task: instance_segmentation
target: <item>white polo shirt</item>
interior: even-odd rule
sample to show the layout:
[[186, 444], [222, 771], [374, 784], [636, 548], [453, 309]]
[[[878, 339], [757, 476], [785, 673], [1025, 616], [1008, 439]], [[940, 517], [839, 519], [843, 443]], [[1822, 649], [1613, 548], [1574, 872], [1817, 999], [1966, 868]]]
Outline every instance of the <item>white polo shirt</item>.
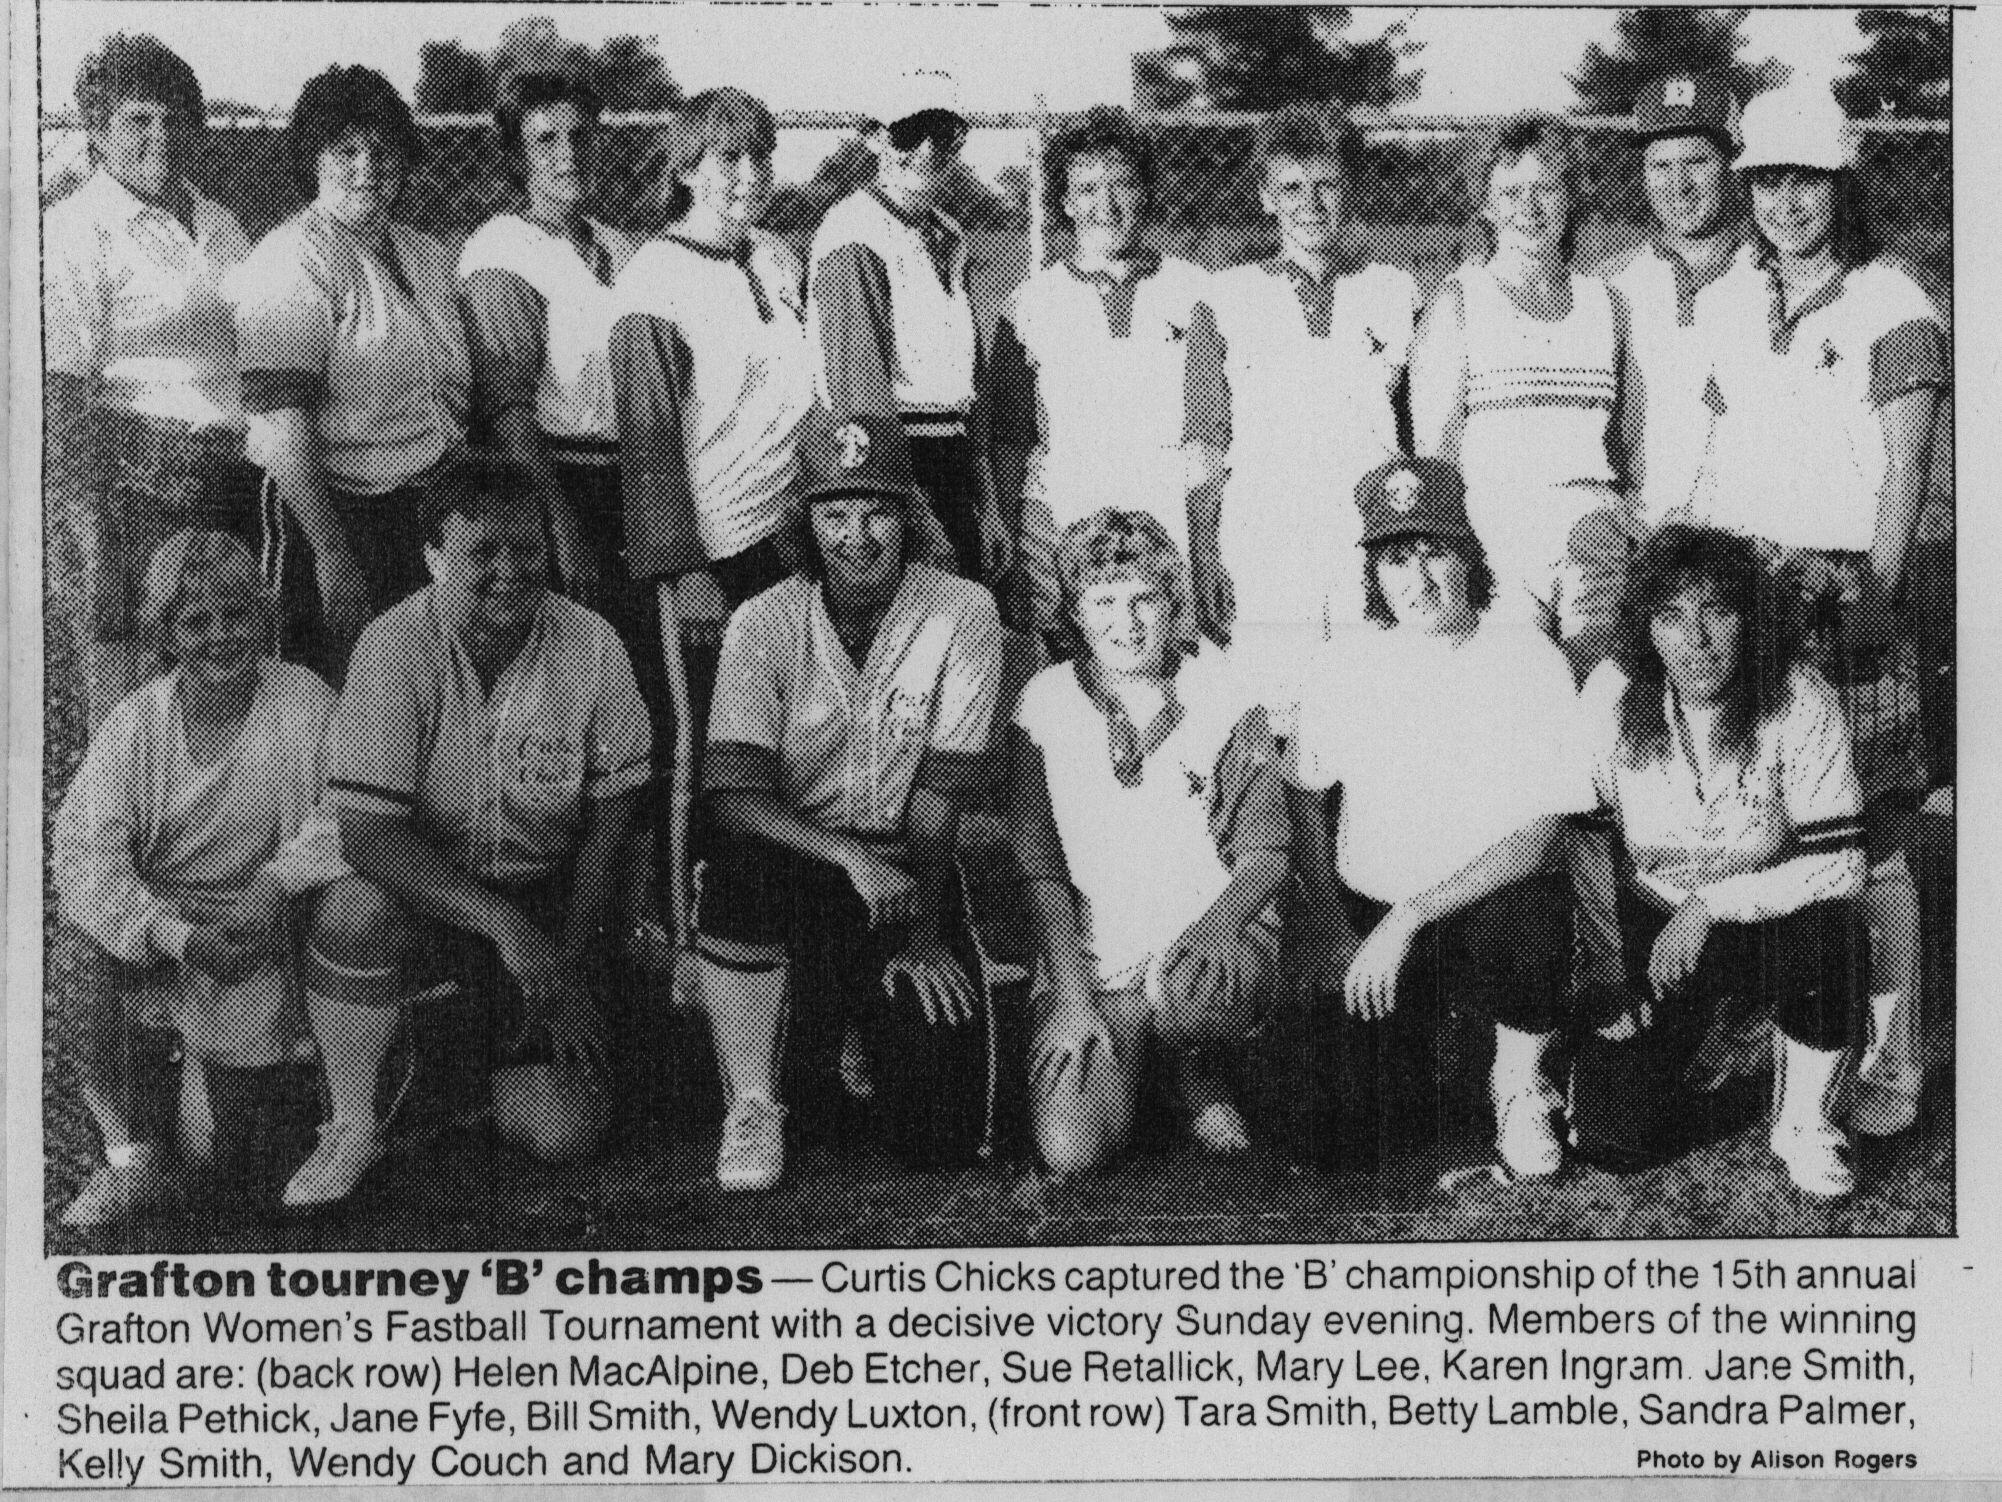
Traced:
[[1155, 256], [1137, 264], [1131, 277], [1121, 282], [1101, 273], [1083, 273], [1067, 260], [1035, 272], [1014, 292], [996, 330], [992, 435], [1029, 453], [1025, 492], [1046, 505], [1057, 530], [1103, 507], [1149, 512], [1186, 551], [1189, 466], [1183, 454], [1188, 334], [1195, 307], [1207, 295], [1208, 274], [1187, 261]]
[[1393, 905], [1436, 886], [1536, 817], [1588, 811], [1596, 806], [1570, 669], [1562, 651], [1535, 629], [1487, 622], [1458, 644], [1409, 630], [1351, 631], [1324, 652], [1303, 696], [1287, 777], [1297, 786], [1318, 790], [1341, 784], [1336, 863], [1344, 884], [1367, 897]]
[[242, 425], [243, 408], [233, 313], [220, 291], [224, 276], [250, 253], [249, 241], [233, 213], [189, 187], [193, 232], [167, 209], [141, 199], [100, 168], [44, 215], [44, 325], [47, 369], [102, 382], [99, 403], [183, 422], [193, 428]]
[[990, 776], [989, 741], [1001, 683], [1001, 631], [993, 597], [984, 587], [922, 564], [910, 564], [862, 665], [858, 666], [836, 636], [819, 583], [796, 574], [739, 606], [726, 628], [712, 704], [704, 778], [705, 791], [769, 791], [821, 827], [872, 835], [901, 836], [915, 785], [955, 791]]
[[540, 432], [559, 443], [610, 445], [616, 440], [606, 352], [614, 310], [612, 285], [637, 248], [631, 237], [591, 220], [592, 256], [588, 261], [570, 241], [517, 214], [500, 214], [485, 222], [460, 252], [458, 269], [481, 404], [488, 419], [512, 407], [532, 406]]
[[1863, 552], [1873, 543], [1880, 494], [1889, 461], [1879, 411], [1894, 398], [1919, 388], [1943, 389], [1949, 379], [1946, 330], [1938, 310], [1908, 271], [1891, 258], [1881, 257], [1853, 270], [1838, 271], [1822, 289], [1804, 299], [1789, 318], [1782, 315], [1772, 275], [1749, 258], [1715, 285], [1721, 337], [1714, 354], [1712, 401], [1719, 414], [1715, 446], [1715, 489], [1704, 509], [1711, 524], [1797, 549]]
[[[1014, 722], [1040, 752], [1066, 868], [1081, 898], [1086, 939], [1101, 987], [1116, 988], [1130, 983], [1152, 957], [1164, 951], [1217, 900], [1232, 879], [1213, 830], [1221, 758], [1253, 705], [1224, 654], [1208, 649], [1184, 660], [1171, 686], [1178, 719], [1142, 762], [1138, 782], [1123, 784], [1114, 771], [1105, 712], [1082, 685], [1076, 665], [1062, 662], [1044, 670], [1025, 688]], [[1287, 833], [1282, 809], [1248, 834], [1252, 843], [1284, 850]]]
[[365, 630], [353, 654], [335, 725], [328, 787], [336, 807], [407, 817], [461, 869], [480, 881], [516, 883], [537, 879], [565, 867], [581, 839], [585, 802], [640, 788], [652, 778], [652, 730], [626, 650], [605, 618], [562, 596], [550, 594], [524, 647], [486, 690], [463, 647], [438, 617], [433, 588], [426, 588], [383, 613]]
[[1812, 667], [1795, 667], [1788, 680], [1789, 700], [1783, 711], [1756, 728], [1752, 753], [1739, 765], [1725, 765], [1704, 779], [1690, 747], [1690, 728], [1678, 709], [1672, 687], [1664, 688], [1664, 717], [1671, 737], [1666, 757], [1635, 763], [1620, 742], [1620, 706], [1629, 683], [1618, 665], [1609, 661], [1596, 669], [1583, 691], [1583, 712], [1594, 749], [1594, 780], [1601, 805], [1616, 816], [1641, 890], [1671, 910], [1696, 893], [1717, 922], [1750, 922], [1784, 916], [1817, 901], [1857, 896], [1865, 880], [1861, 791], [1853, 765], [1851, 738], [1834, 691]]
[[1712, 277], [1698, 282], [1687, 262], [1651, 237], [1605, 279], [1623, 296], [1628, 310], [1632, 357], [1640, 372], [1640, 390], [1624, 396], [1640, 406], [1642, 486], [1638, 519], [1648, 527], [1658, 526], [1671, 513], [1693, 505], [1711, 431], [1712, 413], [1704, 394], [1720, 329], [1714, 285], [1737, 261], [1749, 257], [1750, 251], [1741, 243]]

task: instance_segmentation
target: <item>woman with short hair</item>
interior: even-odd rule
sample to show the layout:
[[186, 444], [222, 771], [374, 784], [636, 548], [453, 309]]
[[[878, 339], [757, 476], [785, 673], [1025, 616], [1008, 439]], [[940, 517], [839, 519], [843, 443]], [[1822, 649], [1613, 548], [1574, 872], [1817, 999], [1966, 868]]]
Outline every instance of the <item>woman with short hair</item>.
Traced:
[[503, 171], [523, 202], [488, 219], [464, 245], [457, 267], [472, 365], [474, 416], [494, 442], [542, 484], [558, 588], [611, 615], [635, 656], [652, 637], [636, 630], [651, 614], [651, 600], [636, 601], [622, 562], [623, 533], [617, 445], [607, 357], [613, 285], [636, 248], [636, 240], [592, 217], [602, 100], [587, 78], [540, 71], [508, 74], [498, 82], [494, 114]]
[[1243, 1152], [1249, 1141], [1244, 1120], [1219, 1081], [1214, 1050], [1242, 1043], [1270, 999], [1278, 949], [1269, 907], [1290, 869], [1286, 810], [1267, 721], [1217, 649], [1188, 651], [1190, 602], [1182, 556], [1157, 518], [1108, 508], [1076, 521], [1062, 534], [1055, 560], [1072, 659], [1049, 667], [1026, 687], [1011, 730], [1009, 756], [1014, 833], [1040, 965], [1029, 1052], [1031, 1126], [1044, 1164], [1061, 1176], [1096, 1170], [1118, 1155], [1130, 1134], [1146, 1052], [1158, 1044], [1168, 1068], [1168, 1089], [1197, 1145], [1215, 1153]]
[[189, 65], [155, 38], [118, 33], [89, 54], [79, 70], [75, 89], [93, 163], [89, 177], [45, 214], [43, 255], [50, 603], [75, 612], [76, 669], [93, 727], [141, 681], [133, 612], [148, 559], [167, 536], [184, 528], [227, 530], [257, 550], [262, 540], [255, 469], [243, 459], [244, 415], [234, 327], [220, 284], [251, 247], [235, 215], [194, 188], [188, 176], [206, 129], [202, 91]]
[[391, 218], [424, 147], [408, 106], [386, 79], [367, 68], [336, 66], [307, 81], [286, 125], [285, 145], [294, 180], [308, 206], [266, 235], [233, 279], [239, 352], [251, 422], [251, 448], [289, 517], [280, 562], [287, 629], [298, 629], [300, 654], [339, 679], [354, 642], [371, 617], [424, 585], [421, 485], [436, 463], [465, 441], [471, 376], [452, 258], [444, 243]]
[[1425, 312], [1411, 358], [1411, 405], [1416, 452], [1454, 462], [1465, 477], [1469, 515], [1498, 577], [1497, 619], [1534, 624], [1564, 644], [1583, 669], [1605, 655], [1613, 628], [1620, 565], [1625, 561], [1637, 434], [1625, 430], [1636, 420], [1625, 302], [1604, 281], [1575, 271], [1577, 228], [1587, 208], [1577, 132], [1552, 116], [1525, 115], [1503, 123], [1475, 154], [1469, 179], [1483, 255], [1449, 275]]
[[1821, 674], [1802, 660], [1783, 605], [1750, 543], [1722, 532], [1671, 523], [1655, 534], [1636, 557], [1627, 582], [1618, 654], [1594, 672], [1583, 693], [1600, 807], [1616, 825], [1627, 854], [1617, 900], [1631, 1010], [1585, 1041], [1574, 1074], [1574, 1134], [1582, 1150], [1613, 1167], [1645, 1166], [1685, 1146], [1707, 1107], [1681, 1080], [1717, 1010], [1733, 997], [1739, 1017], [1770, 1008], [1780, 1035], [1771, 1144], [1798, 1188], [1821, 1198], [1847, 1194], [1854, 1185], [1846, 1135], [1833, 1119], [1869, 967], [1863, 917], [1863, 803], [1839, 701]]
[[[147, 566], [136, 624], [165, 672], [117, 706], [97, 732], [51, 828], [51, 865], [62, 919], [49, 969], [82, 981], [76, 997], [80, 1090], [101, 1134], [106, 1159], [63, 1212], [66, 1225], [101, 1227], [170, 1203], [179, 1195], [170, 1150], [172, 1111], [137, 1046], [135, 1028], [170, 1027], [182, 1036], [184, 1101], [202, 1103], [215, 1090], [214, 1130], [226, 1161], [249, 1148], [256, 1111], [303, 1031], [291, 927], [311, 896], [346, 873], [336, 830], [319, 806], [324, 783], [324, 741], [335, 697], [310, 669], [267, 657], [271, 617], [256, 559], [239, 539], [223, 533], [184, 531], [166, 539]], [[183, 1120], [182, 1157], [200, 1160], [215, 1151], [207, 1123]]]

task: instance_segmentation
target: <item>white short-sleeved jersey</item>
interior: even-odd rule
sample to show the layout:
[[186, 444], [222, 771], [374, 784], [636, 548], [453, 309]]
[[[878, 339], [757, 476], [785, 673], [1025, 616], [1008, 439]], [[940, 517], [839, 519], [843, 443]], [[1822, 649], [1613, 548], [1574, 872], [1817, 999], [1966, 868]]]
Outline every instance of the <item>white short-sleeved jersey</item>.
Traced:
[[172, 419], [195, 428], [242, 425], [243, 413], [233, 312], [220, 292], [223, 277], [250, 253], [248, 238], [231, 212], [189, 188], [192, 231], [167, 208], [145, 202], [100, 168], [44, 215], [45, 338], [48, 370], [101, 381], [101, 403]]
[[739, 606], [726, 629], [712, 704], [704, 782], [706, 791], [769, 791], [821, 827], [874, 835], [902, 836], [911, 792], [919, 783], [948, 790], [985, 777], [990, 769], [989, 742], [1001, 681], [1001, 629], [992, 596], [984, 587], [921, 564], [911, 564], [880, 625], [865, 662], [858, 667], [835, 633], [819, 583], [797, 574]]
[[1362, 523], [1354, 492], [1363, 475], [1400, 451], [1392, 397], [1408, 359], [1419, 307], [1416, 280], [1401, 268], [1371, 263], [1318, 289], [1290, 259], [1280, 257], [1219, 272], [1210, 282], [1209, 303], [1223, 344], [1230, 419], [1229, 471], [1222, 518], [1222, 556], [1236, 589], [1238, 619], [1247, 624], [1350, 622], [1364, 619], [1358, 544]]
[[1905, 268], [1884, 257], [1836, 275], [1784, 318], [1771, 273], [1748, 258], [1715, 286], [1719, 326], [1710, 396], [1719, 413], [1713, 460], [1715, 485], [1701, 511], [1712, 524], [1792, 548], [1861, 552], [1871, 548], [1888, 458], [1879, 412], [1885, 404], [1913, 389], [1943, 387], [1948, 379], [1946, 332], [1938, 310]]
[[1171, 685], [1180, 719], [1144, 760], [1138, 782], [1121, 783], [1110, 756], [1106, 714], [1083, 687], [1075, 664], [1059, 663], [1042, 671], [1024, 690], [1014, 721], [1040, 752], [1067, 870], [1082, 899], [1085, 933], [1100, 985], [1111, 989], [1128, 983], [1149, 958], [1169, 946], [1212, 905], [1231, 880], [1212, 831], [1210, 794], [1222, 752], [1251, 706], [1223, 653], [1207, 650], [1185, 660]]
[[637, 249], [631, 237], [592, 220], [590, 227], [594, 244], [605, 259], [605, 281], [568, 240], [516, 214], [503, 213], [491, 218], [467, 240], [459, 256], [458, 275], [463, 283], [486, 271], [517, 278], [540, 301], [542, 366], [535, 396], [536, 422], [541, 432], [554, 439], [608, 442], [616, 438], [606, 352], [612, 320], [612, 281]]
[[1600, 803], [1617, 818], [1640, 888], [1669, 909], [1697, 893], [1716, 921], [1748, 922], [1786, 915], [1817, 901], [1857, 895], [1864, 882], [1862, 798], [1841, 705], [1827, 682], [1810, 667], [1793, 669], [1785, 710], [1757, 727], [1750, 755], [1701, 778], [1690, 743], [1690, 727], [1678, 709], [1672, 687], [1665, 687], [1663, 711], [1670, 741], [1666, 756], [1638, 761], [1628, 753], [1620, 733], [1620, 712], [1628, 681], [1617, 664], [1607, 662], [1594, 671], [1581, 696], [1584, 721], [1594, 749], [1594, 778]]
[[1533, 629], [1487, 623], [1458, 643], [1408, 630], [1356, 631], [1326, 652], [1303, 697], [1288, 775], [1293, 784], [1313, 790], [1342, 785], [1337, 838], [1338, 871], [1345, 885], [1377, 901], [1394, 903], [1425, 892], [1537, 817], [1587, 811], [1596, 805], [1570, 670], [1561, 650]]
[[1183, 453], [1187, 341], [1193, 310], [1208, 289], [1208, 273], [1186, 261], [1162, 256], [1144, 264], [1127, 283], [1078, 271], [1068, 260], [1039, 270], [1015, 290], [996, 349], [1011, 330], [1026, 358], [1035, 412], [1022, 414], [1031, 449], [1025, 491], [1046, 505], [1057, 530], [1105, 506], [1152, 513], [1186, 549], [1189, 468]]
[[1693, 506], [1712, 428], [1712, 413], [1704, 395], [1713, 359], [1712, 348], [1720, 333], [1715, 283], [1736, 261], [1751, 254], [1742, 244], [1719, 266], [1717, 275], [1699, 281], [1687, 262], [1652, 237], [1606, 278], [1627, 304], [1632, 357], [1640, 375], [1639, 389], [1622, 394], [1640, 407], [1642, 485], [1637, 518], [1649, 527], [1657, 526], [1671, 513]]
[[537, 879], [562, 869], [578, 849], [586, 799], [605, 798], [643, 786], [652, 776], [651, 726], [625, 649], [607, 620], [565, 597], [550, 594], [524, 647], [486, 690], [464, 649], [441, 620], [429, 587], [381, 614], [364, 632], [353, 655], [335, 724], [328, 797], [337, 807], [408, 817], [466, 873], [482, 881], [512, 883]]

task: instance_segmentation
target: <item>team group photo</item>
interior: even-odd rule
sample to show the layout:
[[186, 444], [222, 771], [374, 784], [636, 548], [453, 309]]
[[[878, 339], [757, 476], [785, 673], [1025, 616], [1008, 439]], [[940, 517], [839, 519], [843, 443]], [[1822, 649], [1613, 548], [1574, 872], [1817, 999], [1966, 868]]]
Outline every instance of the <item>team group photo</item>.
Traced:
[[1954, 1234], [1955, 643], [1951, 15], [1929, 10], [444, 6], [213, 6], [95, 0], [41, 11], [40, 516], [43, 764], [40, 1094], [48, 1252], [980, 1245]]

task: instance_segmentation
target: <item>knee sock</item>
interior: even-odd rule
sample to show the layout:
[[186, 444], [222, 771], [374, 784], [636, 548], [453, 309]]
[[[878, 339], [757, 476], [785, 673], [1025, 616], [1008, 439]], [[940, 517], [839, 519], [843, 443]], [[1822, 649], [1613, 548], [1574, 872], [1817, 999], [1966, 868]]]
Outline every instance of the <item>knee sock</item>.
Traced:
[[1919, 1019], [1921, 992], [1920, 907], [1915, 883], [1906, 856], [1900, 850], [1870, 870], [1864, 901], [1871, 937], [1870, 1028], [1858, 1073], [1864, 1081], [1916, 1095], [1923, 1073]]
[[779, 1067], [787, 1005], [787, 968], [782, 954], [734, 944], [727, 949], [705, 939], [692, 957], [698, 992], [710, 1022], [717, 1059], [730, 1102], [753, 1095], [780, 1104]]

